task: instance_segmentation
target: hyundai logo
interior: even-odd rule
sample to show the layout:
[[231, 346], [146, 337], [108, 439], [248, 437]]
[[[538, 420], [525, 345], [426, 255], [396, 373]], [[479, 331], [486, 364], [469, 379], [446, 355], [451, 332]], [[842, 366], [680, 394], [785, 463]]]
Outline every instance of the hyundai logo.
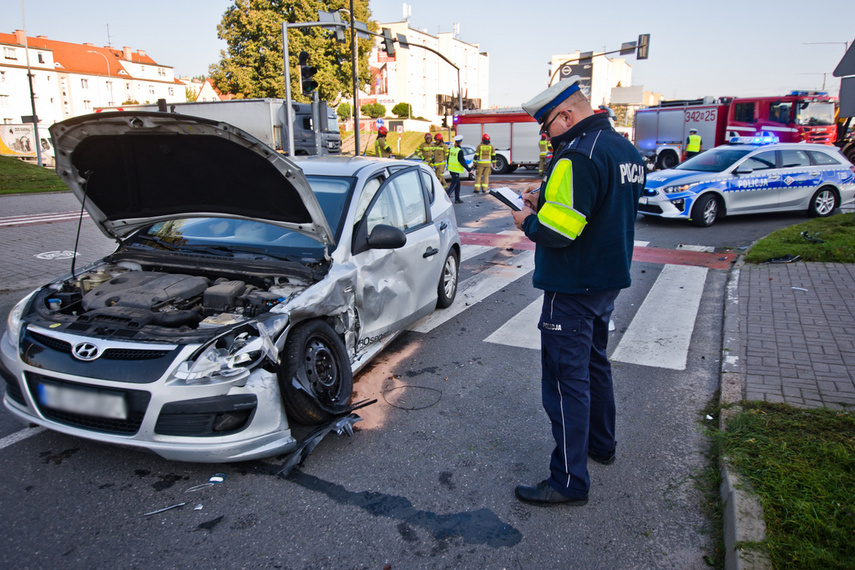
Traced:
[[75, 358], [82, 361], [91, 361], [96, 359], [100, 354], [100, 349], [95, 344], [88, 342], [83, 342], [74, 346], [72, 353]]

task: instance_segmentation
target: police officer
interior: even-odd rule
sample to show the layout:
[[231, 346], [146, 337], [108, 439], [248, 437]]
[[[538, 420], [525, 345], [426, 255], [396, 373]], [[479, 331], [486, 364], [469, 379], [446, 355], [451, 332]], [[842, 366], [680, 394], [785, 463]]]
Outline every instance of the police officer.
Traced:
[[378, 127], [378, 135], [375, 144], [375, 152], [377, 157], [392, 158], [392, 150], [387, 141], [388, 129], [384, 126]]
[[556, 149], [542, 184], [523, 193], [525, 208], [512, 212], [515, 223], [536, 245], [533, 285], [545, 292], [539, 327], [541, 334], [542, 402], [551, 423], [555, 446], [550, 463], [550, 477], [535, 485], [518, 485], [515, 490], [518, 499], [532, 503], [586, 505], [590, 486], [587, 458], [607, 465], [614, 462], [616, 449], [614, 392], [607, 348], [609, 322], [619, 290], [630, 286], [630, 268], [638, 201], [645, 182], [645, 166], [635, 147], [613, 129], [606, 114], [596, 114], [578, 86], [579, 76], [574, 76], [553, 85], [522, 106], [539, 124]]
[[685, 150], [686, 158], [687, 159], [694, 157], [702, 151], [702, 140], [701, 136], [697, 134], [698, 132], [696, 128], [691, 128], [689, 132], [689, 136], [687, 137]]
[[423, 162], [429, 166], [433, 166], [433, 138], [430, 133], [425, 133], [425, 142], [419, 145], [416, 151]]
[[483, 134], [481, 142], [476, 149], [474, 160], [476, 164], [475, 170], [476, 170], [473, 193], [477, 194], [479, 191], [486, 193], [489, 187], [489, 177], [495, 158], [495, 149], [490, 143], [490, 137], [488, 133]]
[[455, 143], [453, 147], [449, 149], [448, 158], [448, 169], [451, 175], [451, 183], [447, 191], [450, 197], [453, 196], [455, 203], [462, 203], [460, 196], [460, 174], [464, 172], [470, 172], [471, 168], [467, 165], [463, 156], [461, 145], [463, 139], [463, 135], [457, 135], [454, 139]]
[[550, 142], [547, 138], [546, 134], [542, 132], [541, 136], [541, 140], [539, 142], [539, 163], [538, 170], [539, 176], [542, 176], [545, 170], [547, 157], [549, 152], [553, 150]]
[[433, 167], [437, 177], [440, 181], [444, 189], [448, 190], [448, 184], [445, 182], [444, 175], [447, 163], [448, 155], [448, 151], [441, 133], [437, 133], [434, 138], [434, 152]]

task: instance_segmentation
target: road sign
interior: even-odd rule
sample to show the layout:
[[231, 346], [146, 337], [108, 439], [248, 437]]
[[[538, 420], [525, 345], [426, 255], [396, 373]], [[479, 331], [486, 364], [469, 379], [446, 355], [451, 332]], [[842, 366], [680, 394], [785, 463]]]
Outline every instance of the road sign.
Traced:
[[384, 119], [380, 118], [376, 119], [376, 121], [377, 127], [383, 126], [384, 122]]

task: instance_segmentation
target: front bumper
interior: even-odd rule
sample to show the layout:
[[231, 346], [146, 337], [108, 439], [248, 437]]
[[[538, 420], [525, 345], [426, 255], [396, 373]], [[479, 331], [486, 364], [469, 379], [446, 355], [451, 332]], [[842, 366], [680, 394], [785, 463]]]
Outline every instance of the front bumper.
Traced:
[[[134, 381], [88, 377], [79, 367], [58, 365], [50, 369], [28, 365], [5, 333], [0, 342], [0, 374], [6, 386], [4, 405], [23, 422], [37, 424], [58, 432], [95, 441], [147, 450], [170, 460], [213, 463], [242, 461], [291, 452], [296, 446], [283, 407], [276, 374], [259, 367], [240, 383], [192, 386], [167, 384], [172, 372], [197, 346], [183, 346], [170, 365], [154, 381]], [[73, 361], [71, 354], [62, 354], [63, 348], [60, 343], [34, 341], [30, 337], [28, 350], [51, 354], [52, 362]], [[127, 369], [138, 364], [130, 353], [121, 353], [127, 359], [117, 365]]]
[[666, 218], [675, 218], [690, 219], [691, 208], [698, 196], [690, 192], [686, 192], [667, 194], [658, 190], [653, 190], [645, 189], [639, 200], [638, 210], [641, 214]]

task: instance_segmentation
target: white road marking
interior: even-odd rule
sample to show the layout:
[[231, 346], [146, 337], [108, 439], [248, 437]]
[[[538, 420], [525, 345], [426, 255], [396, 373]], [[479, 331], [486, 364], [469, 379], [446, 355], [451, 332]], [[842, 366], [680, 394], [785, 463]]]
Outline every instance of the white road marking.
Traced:
[[11, 434], [1, 439], [0, 440], [0, 449], [3, 449], [25, 439], [43, 432], [46, 428], [39, 426], [35, 427], [25, 428], [17, 432]]
[[485, 342], [530, 349], [540, 350], [540, 333], [538, 326], [543, 301], [541, 296], [486, 338]]
[[435, 311], [414, 325], [409, 330], [426, 333], [455, 317], [473, 305], [479, 302], [528, 273], [534, 269], [534, 253], [530, 251], [526, 251], [508, 259], [510, 265], [493, 265], [465, 280], [459, 283], [457, 296], [450, 308]]
[[680, 244], [677, 248], [679, 250], [684, 250], [700, 252], [711, 253], [715, 252], [715, 248], [711, 246], [705, 246], [684, 244]]
[[707, 267], [665, 265], [611, 357], [615, 361], [676, 370], [685, 370], [688, 350], [707, 274]]

